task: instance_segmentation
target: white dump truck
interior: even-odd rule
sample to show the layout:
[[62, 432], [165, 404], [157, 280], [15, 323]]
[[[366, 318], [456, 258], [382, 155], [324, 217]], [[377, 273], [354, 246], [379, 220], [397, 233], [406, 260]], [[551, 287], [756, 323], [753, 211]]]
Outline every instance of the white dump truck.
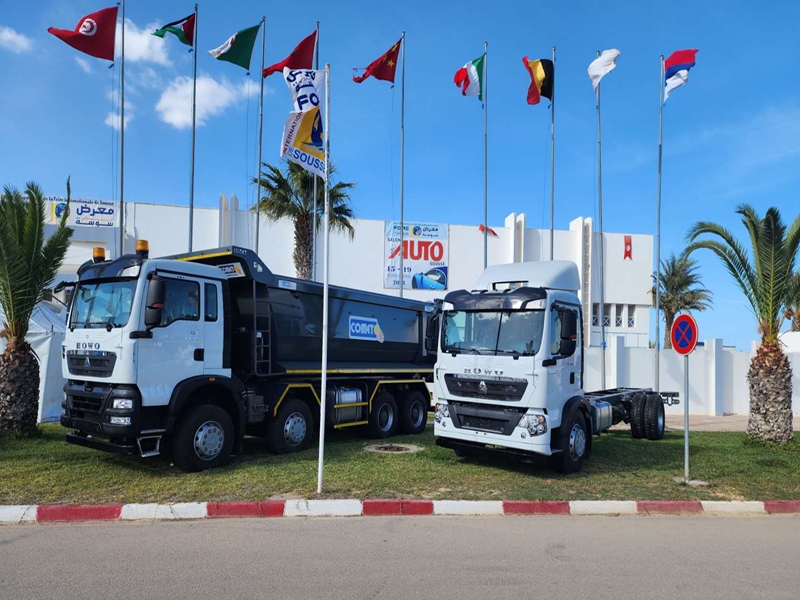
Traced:
[[[428, 339], [428, 347], [438, 346], [438, 356], [434, 372], [436, 406], [434, 430], [437, 445], [450, 448], [462, 456], [490, 450], [516, 454], [549, 456], [555, 469], [567, 473], [579, 471], [592, 452], [592, 439], [619, 422], [629, 423], [633, 437], [659, 440], [664, 436], [665, 417], [664, 404], [679, 403], [676, 393], [657, 393], [648, 388], [635, 389], [625, 388], [585, 392], [583, 318], [578, 292], [580, 285], [577, 266], [569, 261], [512, 263], [487, 268], [474, 289], [448, 292], [441, 307], [438, 339]], [[432, 327], [428, 336], [437, 335]]]

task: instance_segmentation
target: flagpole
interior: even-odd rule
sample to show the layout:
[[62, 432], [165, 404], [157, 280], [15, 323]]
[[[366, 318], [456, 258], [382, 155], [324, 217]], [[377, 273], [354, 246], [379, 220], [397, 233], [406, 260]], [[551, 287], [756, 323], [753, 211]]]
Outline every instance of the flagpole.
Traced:
[[484, 270], [488, 265], [488, 42], [484, 42], [484, 71], [483, 86], [484, 132], [484, 218], [483, 222], [484, 228]]
[[[554, 78], [553, 81], [551, 104], [551, 159], [550, 182], [550, 250], [549, 257], [551, 261], [554, 259], [554, 147], [554, 115], [555, 93]], [[553, 75], [553, 79], [555, 76], [556, 47], [552, 46]]]
[[[604, 249], [603, 226], [602, 189], [602, 169], [601, 146], [601, 116], [600, 93], [600, 82], [596, 88], [597, 126], [598, 142], [597, 140], [598, 154], [598, 203], [599, 211], [598, 215], [599, 235], [599, 250], [600, 268], [599, 272], [600, 308], [601, 348], [601, 389], [606, 389], [606, 371], [605, 367], [606, 361], [605, 320], [604, 287]], [[600, 50], [595, 54], [600, 57]]]
[[192, 125], [191, 148], [191, 168], [190, 183], [189, 216], [188, 251], [192, 253], [193, 247], [193, 229], [194, 195], [195, 163], [196, 127], [196, 91], [197, 69], [197, 42], [198, 38], [197, 34], [198, 30], [198, 5], [196, 2], [194, 14], [195, 16], [194, 22], [193, 43], [193, 81], [192, 104]]
[[254, 248], [257, 256], [259, 252], [260, 209], [260, 176], [262, 161], [263, 114], [264, 88], [264, 73], [266, 26], [266, 18], [262, 15], [262, 48], [260, 78], [259, 126], [258, 133], [258, 142], [256, 178], [256, 215], [255, 232], [254, 237], [255, 241]]
[[405, 31], [403, 31], [401, 36], [402, 50], [402, 62], [401, 73], [402, 77], [401, 88], [401, 117], [400, 140], [401, 149], [400, 156], [400, 255], [400, 297], [403, 298], [404, 284], [404, 256], [405, 252], [403, 244], [404, 244], [404, 135], [405, 71], [406, 53], [405, 40]]
[[329, 310], [329, 234], [330, 210], [328, 176], [329, 170], [330, 134], [330, 64], [325, 64], [325, 90], [325, 122], [324, 129], [325, 141], [324, 152], [325, 174], [324, 215], [323, 223], [324, 227], [323, 256], [323, 314], [322, 337], [321, 378], [321, 399], [319, 429], [319, 447], [317, 493], [322, 494], [323, 479], [324, 449], [326, 416], [327, 382]]
[[[316, 282], [317, 278], [316, 276], [317, 256], [316, 250], [317, 248], [317, 213], [318, 209], [317, 200], [317, 178], [316, 174], [312, 174], [313, 180], [313, 187], [312, 191], [313, 197], [312, 239], [311, 249], [312, 259], [312, 280]], [[316, 28], [314, 68], [317, 71], [319, 68], [319, 28], [320, 22], [316, 21]]]
[[119, 207], [120, 215], [119, 240], [119, 249], [118, 253], [121, 257], [124, 252], [125, 226], [124, 191], [124, 131], [125, 127], [124, 110], [124, 83], [125, 53], [125, 0], [121, 0], [122, 21], [121, 34], [121, 81], [120, 104], [120, 203]]
[[655, 360], [655, 392], [660, 391], [660, 350], [661, 346], [660, 329], [660, 256], [661, 230], [661, 207], [662, 151], [663, 102], [664, 84], [664, 56], [660, 55], [660, 64], [659, 103], [658, 161], [658, 172], [656, 242], [656, 270], [655, 293], [655, 311], [656, 315], [655, 336], [656, 347]]

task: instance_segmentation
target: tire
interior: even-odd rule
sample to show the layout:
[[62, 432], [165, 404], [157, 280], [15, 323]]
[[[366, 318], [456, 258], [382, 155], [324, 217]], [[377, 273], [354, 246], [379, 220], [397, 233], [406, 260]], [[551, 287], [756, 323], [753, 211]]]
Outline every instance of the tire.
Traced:
[[633, 396], [631, 400], [630, 421], [631, 434], [634, 439], [641, 439], [646, 437], [644, 422], [644, 412], [646, 401], [646, 394], [639, 392]]
[[558, 472], [567, 474], [580, 471], [583, 467], [584, 460], [587, 456], [590, 443], [585, 418], [581, 410], [575, 408], [565, 423], [562, 423], [555, 448], [560, 451], [552, 457], [553, 466]]
[[420, 434], [425, 431], [427, 423], [429, 401], [425, 394], [419, 391], [413, 391], [407, 394], [400, 406], [400, 425], [402, 433], [411, 434]]
[[229, 460], [234, 442], [234, 428], [231, 418], [225, 410], [215, 405], [204, 404], [189, 408], [178, 422], [171, 444], [174, 463], [179, 469], [188, 472], [196, 472], [221, 466]]
[[397, 403], [391, 393], [386, 392], [379, 395], [373, 403], [368, 425], [367, 429], [370, 437], [380, 439], [386, 438], [395, 434], [399, 425], [399, 416]]
[[282, 403], [275, 418], [271, 419], [266, 425], [266, 439], [269, 450], [275, 454], [284, 454], [300, 452], [306, 449], [311, 445], [314, 431], [314, 423], [312, 413], [305, 403], [296, 398], [287, 398]]
[[646, 436], [648, 440], [660, 440], [664, 438], [665, 424], [665, 412], [662, 397], [657, 393], [652, 393], [647, 395], [644, 412], [644, 427]]

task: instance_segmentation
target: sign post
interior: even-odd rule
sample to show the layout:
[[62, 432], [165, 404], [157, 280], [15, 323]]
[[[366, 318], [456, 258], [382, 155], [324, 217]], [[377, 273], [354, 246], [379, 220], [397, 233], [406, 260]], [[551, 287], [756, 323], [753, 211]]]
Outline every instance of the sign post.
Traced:
[[672, 348], [679, 354], [684, 357], [684, 477], [684, 483], [688, 484], [690, 480], [689, 473], [689, 356], [696, 346], [698, 337], [698, 330], [697, 323], [690, 314], [682, 314], [675, 319], [671, 331]]

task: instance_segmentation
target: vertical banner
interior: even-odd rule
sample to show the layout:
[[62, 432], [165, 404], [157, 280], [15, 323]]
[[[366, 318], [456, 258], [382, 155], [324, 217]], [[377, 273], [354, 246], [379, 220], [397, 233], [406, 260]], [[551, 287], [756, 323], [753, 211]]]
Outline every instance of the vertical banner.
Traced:
[[[409, 289], [448, 290], [448, 259], [449, 255], [448, 238], [448, 226], [444, 224], [418, 223], [405, 223], [402, 237], [403, 275], [403, 288]], [[384, 289], [400, 289], [401, 229], [400, 223], [387, 221], [385, 231], [384, 276]]]

